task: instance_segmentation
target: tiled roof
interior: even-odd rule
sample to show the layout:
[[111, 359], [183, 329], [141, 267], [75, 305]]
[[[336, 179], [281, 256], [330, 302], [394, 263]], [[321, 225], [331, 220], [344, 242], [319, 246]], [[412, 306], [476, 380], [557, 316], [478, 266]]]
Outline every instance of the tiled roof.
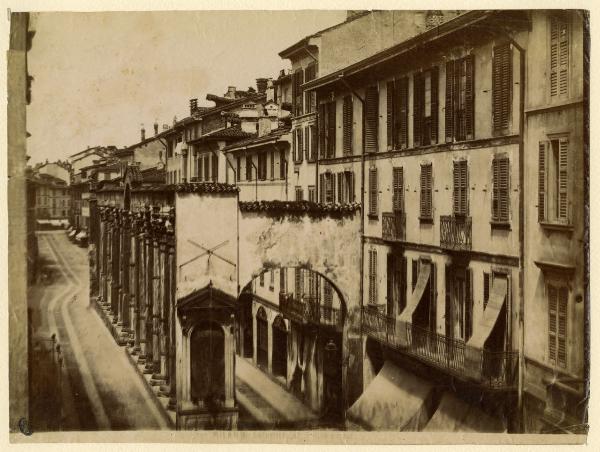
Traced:
[[206, 139], [242, 139], [254, 137], [257, 135], [255, 134], [242, 131], [240, 127], [235, 126], [231, 126], [226, 128], [213, 131], [206, 134], [194, 140], [189, 141], [190, 144], [194, 144], [202, 141]]
[[234, 151], [249, 145], [254, 144], [259, 144], [262, 142], [267, 142], [280, 137], [290, 132], [290, 128], [279, 128], [266, 135], [259, 137], [253, 136], [253, 137], [236, 142], [221, 149], [222, 152]]
[[235, 193], [239, 191], [238, 187], [231, 184], [209, 182], [211, 183], [188, 183], [171, 185], [168, 187], [173, 187], [173, 189], [178, 192], [197, 193]]
[[284, 201], [275, 200], [271, 201], [261, 201], [239, 202], [240, 210], [244, 212], [264, 212], [271, 215], [279, 215], [286, 214], [316, 216], [344, 216], [351, 215], [360, 209], [360, 203], [342, 204], [325, 204], [306, 201]]
[[153, 167], [140, 171], [140, 179], [142, 182], [155, 183], [153, 182], [160, 183], [164, 183], [166, 180], [166, 172], [164, 168], [160, 169], [156, 167]]

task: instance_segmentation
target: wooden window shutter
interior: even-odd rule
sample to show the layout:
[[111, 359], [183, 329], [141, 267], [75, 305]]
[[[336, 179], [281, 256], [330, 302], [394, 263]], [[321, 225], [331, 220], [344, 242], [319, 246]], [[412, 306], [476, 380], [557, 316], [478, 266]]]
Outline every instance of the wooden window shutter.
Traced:
[[326, 124], [326, 104], [319, 104], [318, 121], [318, 128], [319, 142], [318, 140], [319, 146], [319, 154], [320, 158], [325, 158], [326, 146], [326, 135], [327, 131]]
[[446, 62], [446, 87], [445, 110], [445, 134], [446, 142], [451, 142], [454, 138], [454, 111], [455, 107], [454, 94], [454, 81], [455, 61], [454, 60]]
[[424, 91], [423, 78], [421, 73], [415, 73], [413, 77], [413, 138], [414, 146], [420, 146], [422, 142], [422, 131], [423, 113]]
[[349, 202], [354, 203], [355, 201], [355, 189], [354, 172], [349, 172]]
[[297, 160], [299, 163], [303, 161], [304, 148], [303, 137], [303, 129], [299, 128], [300, 129], [296, 129], [297, 133]]
[[509, 170], [510, 172], [509, 159], [507, 158], [498, 159], [498, 181], [499, 199], [498, 210], [499, 208], [498, 217], [498, 221], [509, 222], [510, 198], [510, 177]]
[[320, 174], [319, 177], [319, 186], [320, 184], [319, 191], [319, 202], [321, 203], [325, 203], [325, 193], [326, 189], [325, 178], [325, 174]]
[[394, 141], [396, 147], [404, 148], [408, 147], [408, 77], [403, 77], [395, 81], [394, 120], [395, 137]]
[[432, 164], [422, 164], [421, 167], [421, 186], [420, 209], [420, 216], [423, 218], [432, 218]]
[[490, 285], [491, 277], [490, 273], [484, 272], [483, 275], [483, 305], [484, 311], [487, 306], [489, 300], [490, 294]]
[[315, 162], [316, 158], [317, 150], [319, 137], [318, 136], [318, 130], [316, 126], [311, 124], [310, 129], [311, 133], [310, 148], [310, 160]]
[[343, 172], [339, 173], [337, 173], [337, 202], [340, 204], [344, 203], [343, 198], [343, 187], [342, 189], [343, 181]]
[[395, 114], [395, 95], [394, 97], [395, 84], [393, 80], [387, 82], [386, 87], [386, 116], [387, 120], [386, 124], [387, 132], [387, 149], [393, 149], [395, 144], [396, 144], [394, 139], [395, 123], [394, 118]]
[[559, 141], [559, 154], [558, 177], [558, 213], [557, 218], [564, 222], [568, 221], [568, 142], [566, 138], [561, 138]]
[[306, 126], [304, 130], [304, 147], [305, 157], [308, 162], [310, 159], [310, 143], [311, 145], [310, 138], [310, 127]]
[[538, 169], [538, 221], [541, 222], [545, 221], [546, 217], [546, 169], [547, 147], [547, 142], [539, 142]]
[[377, 172], [377, 168], [370, 168], [369, 173], [369, 215], [375, 216], [378, 215], [378, 187]]
[[512, 68], [512, 54], [510, 44], [505, 44], [494, 48], [492, 68], [492, 93], [493, 128], [497, 131], [505, 129], [509, 126], [511, 104]]
[[379, 95], [377, 86], [371, 86], [367, 88], [365, 97], [366, 107], [366, 119], [365, 142], [366, 152], [376, 152], [378, 147], [378, 114]]
[[469, 55], [465, 57], [465, 70], [466, 74], [465, 81], [466, 84], [465, 89], [465, 135], [468, 140], [474, 139], [475, 134], [474, 133], [475, 118], [474, 113], [474, 97], [475, 89], [474, 85], [475, 81], [474, 72], [474, 55]]
[[492, 161], [492, 221], [499, 221], [500, 217], [499, 208], [500, 199], [499, 201], [499, 159], [495, 158]]
[[455, 161], [453, 169], [453, 199], [454, 215], [468, 215], [468, 168], [466, 159], [459, 161]]
[[335, 157], [336, 135], [336, 103], [331, 101], [328, 105], [328, 114], [327, 125], [328, 129], [327, 136], [327, 157], [331, 158]]
[[466, 276], [465, 285], [465, 339], [466, 343], [471, 337], [473, 330], [473, 306], [474, 305], [472, 288], [473, 272], [472, 268], [467, 268], [465, 272], [465, 278]]
[[292, 150], [294, 162], [298, 161], [297, 160], [297, 131], [295, 130], [293, 130], [292, 135]]
[[437, 143], [438, 137], [438, 122], [439, 110], [438, 106], [439, 100], [439, 72], [438, 67], [433, 67], [430, 72], [431, 72], [431, 143]]
[[331, 192], [330, 201], [331, 203], [335, 203], [336, 197], [336, 174], [334, 173], [330, 173], [329, 178], [330, 178], [330, 182]]
[[403, 210], [404, 201], [403, 196], [403, 167], [393, 167], [393, 211], [398, 212], [404, 211]]
[[352, 154], [353, 126], [353, 104], [351, 96], [345, 96], [343, 102], [343, 151], [344, 155]]
[[557, 364], [565, 369], [567, 362], [567, 351], [566, 347], [567, 335], [567, 320], [568, 298], [568, 290], [565, 286], [558, 288], [558, 297], [557, 301], [558, 305], [558, 311], [557, 315], [558, 319], [557, 340]]
[[568, 94], [568, 75], [569, 53], [569, 32], [568, 25], [565, 21], [555, 16], [551, 18], [551, 37], [550, 60], [550, 92], [552, 97], [560, 96]]
[[292, 110], [293, 114], [296, 114], [296, 107], [297, 87], [297, 72], [293, 72], [292, 75]]
[[557, 352], [557, 334], [558, 300], [558, 289], [552, 285], [547, 285], [548, 295], [548, 303], [549, 323], [548, 328], [549, 360], [552, 364], [556, 364]]

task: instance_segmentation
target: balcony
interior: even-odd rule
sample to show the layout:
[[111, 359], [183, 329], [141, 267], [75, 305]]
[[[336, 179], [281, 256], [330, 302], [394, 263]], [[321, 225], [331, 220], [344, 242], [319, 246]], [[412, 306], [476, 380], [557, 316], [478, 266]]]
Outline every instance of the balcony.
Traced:
[[456, 251], [470, 251], [472, 246], [472, 221], [471, 217], [463, 216], [440, 216], [440, 247]]
[[[452, 339], [445, 336], [411, 324], [399, 321], [371, 307], [363, 307], [363, 330], [368, 336], [402, 352], [414, 357], [438, 369], [464, 380], [473, 380], [482, 386], [492, 389], [514, 389], [517, 383], [518, 369], [518, 352], [494, 352], [469, 346], [463, 341]], [[399, 337], [403, 335], [404, 341]]]
[[321, 304], [318, 297], [304, 295], [300, 301], [291, 294], [287, 293], [279, 293], [279, 300], [280, 310], [284, 316], [299, 323], [310, 323], [318, 325], [324, 325], [337, 327], [341, 327], [342, 323], [342, 319], [340, 310], [334, 307]]
[[405, 241], [406, 225], [406, 217], [404, 212], [384, 212], [382, 215], [382, 236], [383, 240], [395, 242], [401, 242]]

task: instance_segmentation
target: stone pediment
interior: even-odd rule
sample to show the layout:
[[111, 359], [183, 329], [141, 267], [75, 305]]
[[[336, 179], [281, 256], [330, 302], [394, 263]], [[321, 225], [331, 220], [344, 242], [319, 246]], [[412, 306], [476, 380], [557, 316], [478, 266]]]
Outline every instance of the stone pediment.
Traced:
[[180, 314], [197, 311], [210, 310], [229, 310], [233, 312], [236, 308], [237, 301], [235, 298], [221, 290], [214, 287], [211, 282], [206, 287], [196, 290], [177, 301], [177, 309]]

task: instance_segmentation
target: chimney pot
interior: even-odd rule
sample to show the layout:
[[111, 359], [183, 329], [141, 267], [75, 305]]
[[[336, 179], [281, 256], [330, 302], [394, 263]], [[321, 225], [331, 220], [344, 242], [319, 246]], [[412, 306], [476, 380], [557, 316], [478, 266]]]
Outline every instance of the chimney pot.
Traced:
[[265, 93], [266, 89], [267, 89], [268, 79], [266, 78], [257, 78], [256, 81], [257, 89], [258, 93], [262, 94]]
[[198, 100], [197, 98], [193, 98], [191, 99], [190, 100], [190, 115], [193, 115], [197, 110], [198, 104], [197, 106]]
[[154, 127], [154, 135], [158, 135], [159, 127], [158, 123], [155, 120]]
[[143, 123], [141, 126], [141, 141], [144, 141], [145, 139], [145, 129]]
[[229, 85], [228, 90], [226, 97], [233, 99], [235, 99], [236, 87], [234, 86], [230, 86]]

